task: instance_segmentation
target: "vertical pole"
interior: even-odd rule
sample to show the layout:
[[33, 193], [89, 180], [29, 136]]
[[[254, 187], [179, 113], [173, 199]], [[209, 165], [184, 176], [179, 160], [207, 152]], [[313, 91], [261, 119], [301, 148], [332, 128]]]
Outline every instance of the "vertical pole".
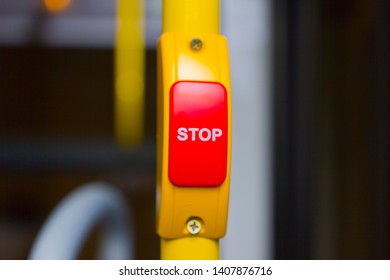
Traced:
[[142, 143], [144, 130], [144, 66], [145, 63], [143, 14], [144, 14], [143, 0], [117, 0], [117, 26], [115, 50], [115, 133], [117, 142], [123, 146], [128, 147]]
[[198, 33], [210, 33], [219, 34], [220, 30], [220, 4], [219, 0], [163, 0], [163, 17], [162, 32], [175, 32]]
[[[220, 30], [220, 0], [163, 0], [163, 13], [162, 17], [163, 21], [162, 28], [162, 33], [169, 32], [212, 34], [219, 34]], [[187, 237], [176, 239], [161, 239], [161, 259], [219, 259], [219, 240], [196, 237]]]

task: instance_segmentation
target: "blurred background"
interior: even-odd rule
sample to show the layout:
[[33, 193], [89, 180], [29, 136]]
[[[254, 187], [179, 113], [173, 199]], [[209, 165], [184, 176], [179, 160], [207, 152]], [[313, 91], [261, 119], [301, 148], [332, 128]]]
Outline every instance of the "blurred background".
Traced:
[[[241, 1], [221, 0], [222, 31], [228, 38], [230, 46], [233, 97], [233, 151], [231, 199], [228, 233], [222, 244], [222, 257], [229, 259], [390, 259], [390, 78], [390, 14], [390, 2], [383, 0], [247, 0]], [[116, 0], [1, 0], [0, 5], [0, 259], [25, 259], [40, 228], [55, 205], [78, 185], [91, 181], [101, 180], [111, 183], [121, 190], [133, 208], [136, 239], [136, 259], [159, 259], [159, 239], [155, 232], [156, 42], [161, 31], [161, 1], [145, 0], [145, 23], [146, 67], [145, 138], [141, 145], [125, 150], [116, 145], [114, 137], [114, 56]], [[98, 225], [82, 250], [80, 259], [94, 259], [99, 238]]]

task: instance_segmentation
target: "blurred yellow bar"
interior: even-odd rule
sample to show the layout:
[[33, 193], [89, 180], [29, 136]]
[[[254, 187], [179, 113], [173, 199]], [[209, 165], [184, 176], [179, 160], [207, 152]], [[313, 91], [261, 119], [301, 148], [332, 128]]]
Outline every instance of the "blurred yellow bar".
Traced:
[[140, 0], [117, 0], [117, 26], [115, 54], [115, 134], [117, 142], [123, 146], [130, 147], [138, 144], [143, 140], [144, 128], [144, 90], [145, 68], [144, 63], [145, 59], [144, 40], [144, 1]]
[[210, 33], [219, 34], [220, 30], [220, 4], [219, 0], [163, 0], [163, 19], [162, 32], [175, 32], [198, 33]]
[[[200, 34], [220, 34], [220, 0], [163, 0], [163, 16], [162, 32], [174, 32]], [[161, 239], [161, 260], [206, 260], [208, 259], [213, 260], [219, 259], [219, 240], [197, 237], [187, 237], [175, 239]]]

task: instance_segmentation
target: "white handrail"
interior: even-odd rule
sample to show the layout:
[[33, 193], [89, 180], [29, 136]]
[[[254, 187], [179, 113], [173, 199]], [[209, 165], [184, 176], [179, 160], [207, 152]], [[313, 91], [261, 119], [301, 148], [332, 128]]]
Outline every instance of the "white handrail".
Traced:
[[102, 222], [104, 226], [99, 255], [99, 259], [130, 259], [134, 258], [134, 246], [132, 224], [132, 217], [127, 202], [119, 191], [107, 183], [101, 182], [92, 182], [79, 187], [64, 198], [51, 214], [45, 223], [38, 236], [34, 244], [30, 253], [29, 259], [76, 259], [83, 244], [90, 232], [97, 223]]

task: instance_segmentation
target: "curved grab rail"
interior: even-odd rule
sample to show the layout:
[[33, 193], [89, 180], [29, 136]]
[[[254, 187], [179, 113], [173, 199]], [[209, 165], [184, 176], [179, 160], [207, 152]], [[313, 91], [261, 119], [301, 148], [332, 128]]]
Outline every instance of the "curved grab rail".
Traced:
[[130, 224], [133, 220], [126, 201], [120, 192], [107, 183], [101, 182], [92, 182], [80, 186], [63, 199], [50, 215], [39, 233], [30, 253], [29, 259], [76, 259], [82, 246], [88, 235], [95, 225], [99, 222], [103, 221], [103, 235], [100, 247], [99, 259], [132, 259], [134, 256], [133, 233]]

